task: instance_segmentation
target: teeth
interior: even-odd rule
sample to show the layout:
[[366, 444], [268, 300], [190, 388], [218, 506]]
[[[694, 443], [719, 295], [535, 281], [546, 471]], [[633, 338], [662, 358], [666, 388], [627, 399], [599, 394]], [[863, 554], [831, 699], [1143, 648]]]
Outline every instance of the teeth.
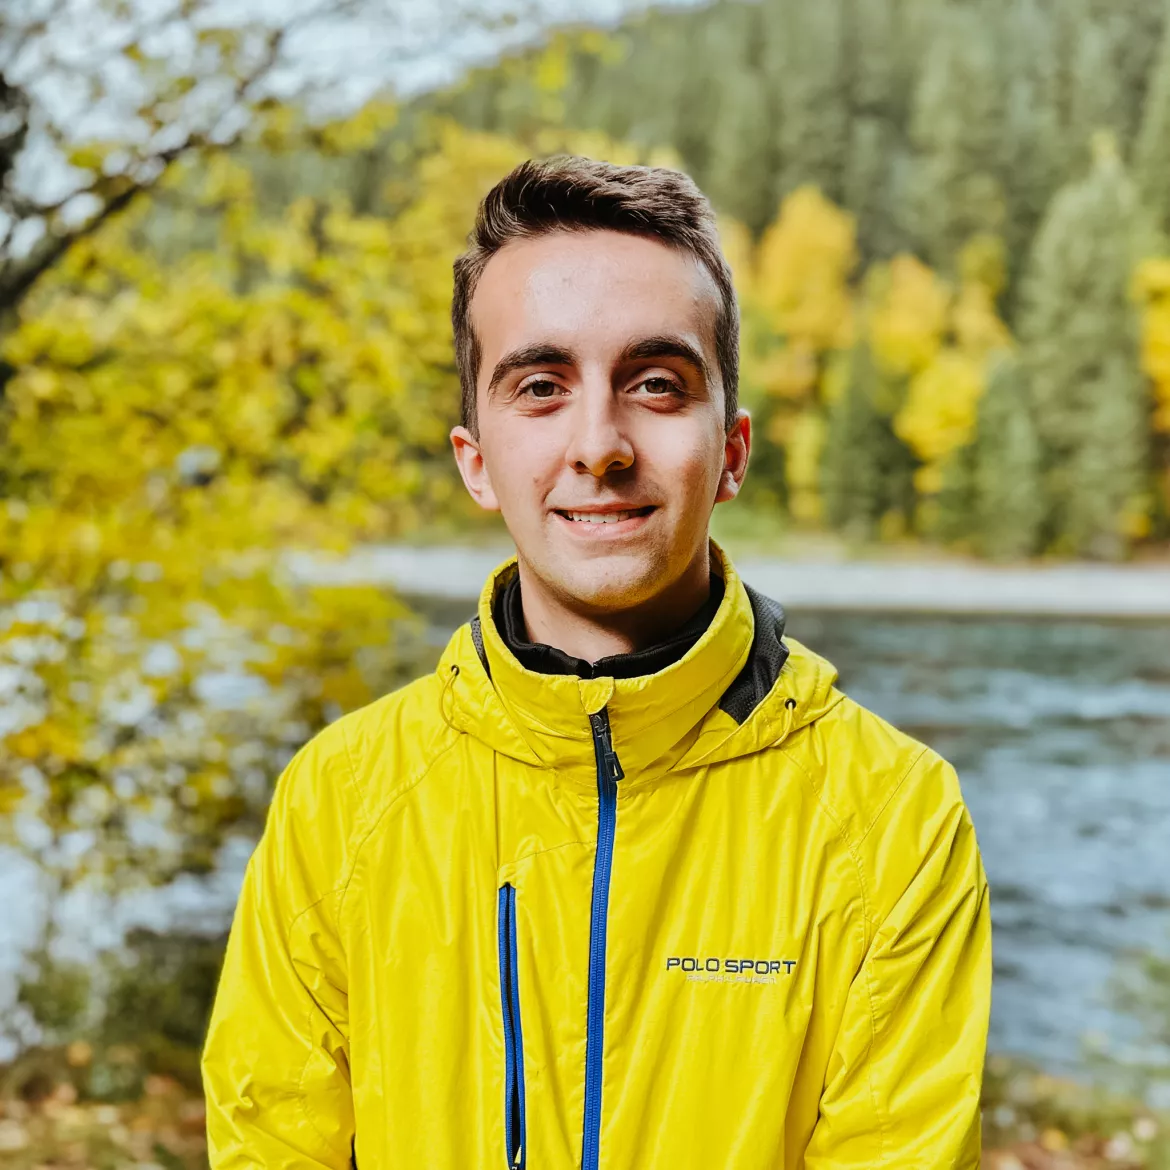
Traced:
[[640, 514], [640, 510], [632, 510], [619, 512], [601, 513], [590, 513], [566, 511], [565, 514], [571, 521], [596, 524], [604, 524], [617, 523], [628, 519]]

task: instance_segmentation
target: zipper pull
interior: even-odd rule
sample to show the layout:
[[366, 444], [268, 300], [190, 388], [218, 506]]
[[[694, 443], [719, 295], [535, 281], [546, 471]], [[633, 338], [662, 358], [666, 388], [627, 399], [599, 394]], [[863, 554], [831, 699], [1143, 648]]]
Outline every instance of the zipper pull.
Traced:
[[523, 1164], [522, 1153], [522, 1147], [518, 1147], [515, 1154], [512, 1164], [512, 1170], [520, 1170], [520, 1168]]
[[590, 716], [593, 731], [602, 748], [602, 758], [608, 778], [615, 782], [624, 778], [624, 772], [613, 746], [611, 729], [607, 715], [604, 710]]

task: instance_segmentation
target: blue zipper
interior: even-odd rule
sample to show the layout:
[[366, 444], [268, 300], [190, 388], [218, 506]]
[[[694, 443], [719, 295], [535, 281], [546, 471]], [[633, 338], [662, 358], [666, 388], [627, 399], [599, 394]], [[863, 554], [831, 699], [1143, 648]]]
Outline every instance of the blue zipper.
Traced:
[[592, 894], [589, 956], [582, 1170], [597, 1170], [599, 1161], [603, 1045], [607, 918], [616, 818], [617, 782], [625, 776], [613, 746], [608, 714], [605, 709], [589, 717], [594, 742], [599, 802], [598, 829]]
[[499, 903], [498, 922], [501, 1001], [505, 1039], [505, 1119], [507, 1164], [510, 1170], [524, 1170], [526, 1155], [526, 1130], [523, 1049], [519, 997], [516, 929], [515, 888], [509, 883], [498, 890]]

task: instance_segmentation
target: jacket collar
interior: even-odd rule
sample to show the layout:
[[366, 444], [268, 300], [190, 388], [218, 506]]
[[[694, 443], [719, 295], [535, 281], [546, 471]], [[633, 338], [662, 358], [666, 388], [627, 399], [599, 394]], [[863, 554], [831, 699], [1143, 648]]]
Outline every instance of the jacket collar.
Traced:
[[720, 605], [724, 590], [723, 577], [714, 573], [710, 574], [711, 594], [695, 615], [679, 629], [660, 642], [640, 650], [603, 657], [592, 663], [568, 654], [553, 646], [529, 641], [523, 614], [519, 575], [513, 573], [510, 580], [497, 591], [492, 609], [496, 629], [511, 652], [526, 669], [542, 674], [570, 675], [582, 678], [602, 677], [627, 678], [656, 673], [677, 661], [696, 643], [708, 627]]
[[[477, 618], [483, 658], [476, 651], [470, 626], [460, 629], [440, 664], [440, 673], [458, 677], [459, 686], [444, 678], [453, 695], [447, 702], [453, 724], [490, 743], [495, 749], [557, 771], [558, 776], [595, 787], [595, 761], [590, 716], [607, 708], [615, 747], [630, 785], [662, 773], [680, 759], [696, 741], [703, 720], [745, 666], [752, 644], [754, 621], [747, 593], [729, 558], [712, 541], [713, 569], [724, 578], [724, 596], [706, 631], [682, 658], [656, 673], [629, 678], [588, 678], [543, 674], [526, 669], [511, 652], [496, 627], [492, 609], [497, 594], [516, 571], [515, 557], [504, 563], [489, 578], [480, 596]], [[728, 718], [729, 731], [736, 725]]]

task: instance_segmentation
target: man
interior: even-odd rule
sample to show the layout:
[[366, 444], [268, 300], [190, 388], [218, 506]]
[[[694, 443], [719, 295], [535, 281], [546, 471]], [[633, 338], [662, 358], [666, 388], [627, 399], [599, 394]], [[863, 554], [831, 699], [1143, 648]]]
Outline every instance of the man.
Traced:
[[300, 752], [283, 775], [236, 914], [204, 1059], [212, 1167], [389, 1167], [623, 1170], [977, 1167], [979, 1100], [990, 991], [988, 891], [971, 823], [950, 765], [837, 692], [831, 666], [784, 634], [780, 607], [747, 588], [707, 531], [714, 504], [735, 497], [747, 467], [751, 422], [736, 406], [738, 308], [707, 201], [683, 174], [571, 158], [519, 166], [484, 199], [468, 252], [456, 262], [453, 318], [465, 420], [451, 435], [463, 482], [481, 507], [501, 511], [519, 554], [486, 582], [475, 619], [455, 633], [435, 673], [329, 726]]

